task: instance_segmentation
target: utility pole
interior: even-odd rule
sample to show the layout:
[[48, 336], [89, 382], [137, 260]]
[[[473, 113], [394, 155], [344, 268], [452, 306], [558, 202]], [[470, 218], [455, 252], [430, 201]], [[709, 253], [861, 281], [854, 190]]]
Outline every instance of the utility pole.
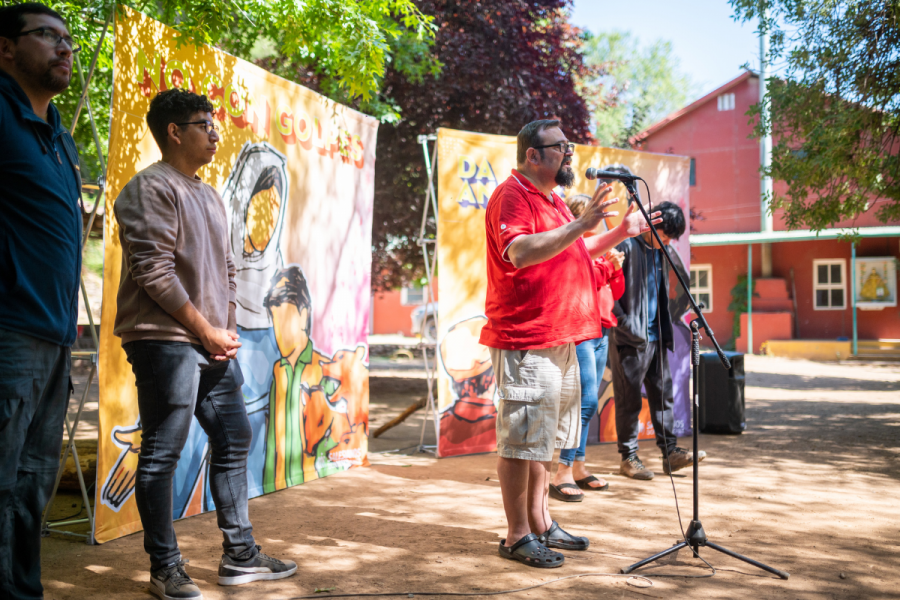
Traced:
[[[767, 125], [767, 133], [760, 138], [760, 165], [761, 169], [760, 184], [760, 220], [760, 232], [767, 233], [773, 231], [773, 220], [770, 211], [770, 200], [772, 196], [772, 181], [768, 173], [771, 166], [771, 159], [772, 145], [770, 112], [766, 97], [767, 87], [769, 50], [768, 13], [765, 9], [760, 18], [760, 54], [759, 91], [760, 117]], [[761, 248], [761, 277], [772, 277], [771, 243], [762, 243]]]

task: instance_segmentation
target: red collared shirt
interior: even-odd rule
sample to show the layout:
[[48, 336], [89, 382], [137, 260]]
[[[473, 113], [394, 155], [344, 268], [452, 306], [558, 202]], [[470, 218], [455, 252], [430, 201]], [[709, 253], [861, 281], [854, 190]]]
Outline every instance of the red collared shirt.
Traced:
[[507, 251], [512, 242], [520, 236], [553, 230], [575, 220], [565, 204], [555, 193], [549, 200], [525, 177], [513, 169], [511, 176], [496, 188], [486, 209], [487, 271], [488, 284], [485, 312], [489, 322], [481, 331], [480, 342], [489, 347], [513, 350], [539, 349], [601, 337], [602, 333], [597, 291], [598, 285], [594, 266], [584, 242], [580, 239], [556, 256], [542, 263], [518, 269], [509, 261]]

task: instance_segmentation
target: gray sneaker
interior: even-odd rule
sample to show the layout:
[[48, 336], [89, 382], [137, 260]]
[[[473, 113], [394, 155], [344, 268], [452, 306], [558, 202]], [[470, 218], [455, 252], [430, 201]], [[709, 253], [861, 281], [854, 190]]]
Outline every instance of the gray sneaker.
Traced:
[[164, 600], [202, 600], [203, 596], [200, 590], [186, 573], [183, 567], [188, 561], [180, 560], [175, 563], [151, 572], [150, 581], [150, 592]]
[[638, 480], [649, 480], [654, 477], [654, 473], [646, 468], [641, 461], [636, 455], [632, 455], [621, 462], [620, 469], [620, 474]]
[[297, 571], [297, 564], [292, 561], [282, 561], [263, 554], [257, 545], [258, 554], [252, 559], [245, 561], [238, 561], [223, 554], [218, 571], [218, 585], [239, 585], [261, 580], [274, 580], [289, 577]]
[[[663, 457], [663, 472], [668, 475], [683, 468], [693, 465], [693, 457], [691, 452], [683, 448], [677, 447], [669, 453], [668, 457]], [[706, 456], [706, 451], [698, 451], [698, 462], [702, 461]]]

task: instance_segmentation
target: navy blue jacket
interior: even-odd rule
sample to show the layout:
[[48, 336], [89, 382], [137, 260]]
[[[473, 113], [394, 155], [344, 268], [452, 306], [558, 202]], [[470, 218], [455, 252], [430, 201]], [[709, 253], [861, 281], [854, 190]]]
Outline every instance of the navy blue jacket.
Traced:
[[77, 150], [73, 140], [62, 124], [58, 110], [50, 104], [47, 123], [34, 114], [29, 99], [14, 79], [0, 69], [0, 329], [12, 330], [64, 346], [71, 346], [76, 338], [81, 262], [81, 240], [82, 220], [80, 206], [81, 184]]

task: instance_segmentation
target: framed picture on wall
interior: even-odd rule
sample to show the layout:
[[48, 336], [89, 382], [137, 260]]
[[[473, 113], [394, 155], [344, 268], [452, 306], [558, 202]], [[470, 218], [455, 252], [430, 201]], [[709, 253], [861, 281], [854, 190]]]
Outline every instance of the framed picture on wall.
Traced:
[[854, 275], [855, 281], [855, 298], [857, 307], [864, 310], [873, 310], [897, 306], [897, 260], [893, 257], [857, 257]]

